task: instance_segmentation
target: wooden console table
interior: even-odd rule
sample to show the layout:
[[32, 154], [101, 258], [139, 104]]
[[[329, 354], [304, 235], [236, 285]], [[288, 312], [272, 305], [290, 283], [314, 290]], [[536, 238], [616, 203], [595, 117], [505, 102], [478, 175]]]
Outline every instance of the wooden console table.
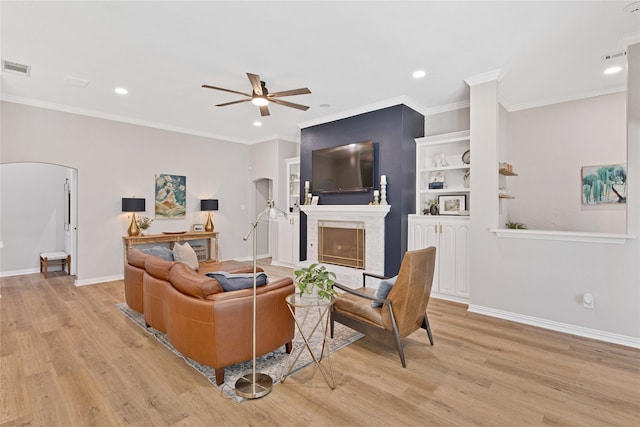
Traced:
[[[218, 246], [219, 232], [215, 231], [211, 232], [192, 232], [178, 233], [158, 234], [135, 236], [123, 236], [123, 241], [125, 245], [125, 260], [126, 258], [126, 250], [135, 245], [153, 243], [164, 243], [169, 242], [172, 249], [176, 242], [199, 240], [207, 240], [207, 249], [208, 261], [212, 261], [219, 262], [218, 255], [219, 246]], [[211, 239], [215, 239], [214, 253], [212, 251]], [[215, 258], [212, 258], [212, 254], [215, 254]]]

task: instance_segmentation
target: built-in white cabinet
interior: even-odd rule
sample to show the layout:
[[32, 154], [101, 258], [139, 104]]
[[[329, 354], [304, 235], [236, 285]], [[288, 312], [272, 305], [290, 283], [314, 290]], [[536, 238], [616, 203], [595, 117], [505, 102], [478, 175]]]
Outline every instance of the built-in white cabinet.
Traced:
[[285, 160], [286, 164], [287, 178], [287, 206], [286, 213], [298, 213], [300, 204], [300, 157], [295, 157], [293, 158], [289, 158]]
[[408, 230], [408, 249], [413, 250], [432, 246], [436, 246], [436, 267], [432, 289], [432, 296], [467, 303], [470, 294], [469, 285], [469, 250], [470, 218], [456, 217], [448, 218], [444, 216], [409, 215]]
[[[470, 135], [469, 130], [414, 139], [416, 143], [416, 213], [419, 214], [429, 207], [429, 201], [437, 199], [439, 195], [463, 195], [466, 200], [465, 211], [470, 212], [469, 204], [470, 200], [469, 196], [471, 191], [471, 166]], [[444, 187], [442, 188], [429, 188], [434, 187]]]
[[283, 218], [279, 220], [277, 226], [278, 230], [277, 237], [277, 253], [272, 260], [272, 264], [290, 267], [296, 266], [299, 260], [299, 217], [300, 195], [300, 157], [293, 157], [285, 160], [286, 166], [286, 183], [287, 205], [284, 210], [287, 212], [287, 218]]
[[278, 222], [278, 246], [277, 259], [272, 259], [272, 264], [290, 267], [295, 267], [299, 261], [299, 214], [288, 214], [287, 218], [281, 218]]

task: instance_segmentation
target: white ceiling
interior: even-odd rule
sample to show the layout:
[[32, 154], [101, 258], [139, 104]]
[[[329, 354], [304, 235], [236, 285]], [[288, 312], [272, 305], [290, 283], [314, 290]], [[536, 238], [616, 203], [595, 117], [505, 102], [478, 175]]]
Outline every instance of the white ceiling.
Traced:
[[[511, 110], [624, 90], [626, 71], [607, 77], [601, 72], [614, 61], [602, 61], [602, 55], [624, 49], [628, 43], [640, 41], [640, 12], [629, 14], [623, 10], [631, 1], [445, 2], [415, 1], [336, 2], [314, 1], [278, 2], [271, 1], [195, 2], [1, 2], [1, 59], [31, 65], [30, 78], [6, 72], [1, 74], [1, 97], [6, 100], [248, 143], [275, 138], [298, 140], [300, 127], [398, 99], [406, 99], [426, 112], [468, 101], [468, 88], [463, 79], [501, 69], [500, 92], [503, 103]], [[283, 99], [311, 106], [306, 112], [275, 105], [270, 106], [271, 116], [261, 118], [258, 109], [249, 102], [220, 108], [213, 105], [243, 98], [237, 95], [201, 88], [203, 83], [250, 93], [251, 89], [245, 72], [259, 74], [271, 92], [308, 87], [313, 93]], [[90, 81], [86, 89], [64, 84], [68, 76]], [[428, 76], [417, 81], [410, 76], [415, 69], [424, 69]], [[113, 91], [116, 86], [128, 87], [129, 96], [116, 95]], [[263, 121], [261, 128], [251, 125], [256, 120]]]

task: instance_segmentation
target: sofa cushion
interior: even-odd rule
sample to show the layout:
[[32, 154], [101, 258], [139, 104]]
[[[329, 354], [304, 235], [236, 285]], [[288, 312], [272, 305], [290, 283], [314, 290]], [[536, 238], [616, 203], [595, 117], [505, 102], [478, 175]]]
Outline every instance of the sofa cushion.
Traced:
[[148, 256], [140, 250], [134, 248], [130, 248], [132, 249], [127, 250], [127, 260], [128, 264], [132, 265], [132, 266], [144, 269], [145, 267], [145, 262]]
[[142, 252], [146, 254], [157, 256], [168, 261], [174, 261], [174, 256], [172, 250], [166, 247], [160, 245], [149, 248], [142, 249]]
[[146, 256], [145, 267], [146, 272], [152, 276], [162, 280], [169, 280], [169, 273], [171, 269], [176, 263], [172, 261], [168, 261], [158, 257], [152, 256]]
[[197, 271], [199, 267], [197, 256], [195, 252], [188, 242], [185, 242], [182, 246], [178, 243], [174, 244], [173, 252], [174, 260], [180, 262], [185, 263], [194, 270]]
[[[383, 280], [379, 284], [378, 288], [375, 294], [376, 298], [386, 299], [391, 289], [397, 280], [397, 275], [395, 277]], [[382, 307], [383, 304], [375, 301], [371, 301], [371, 306], [375, 308], [378, 307]]]
[[222, 288], [218, 282], [212, 278], [197, 273], [184, 263], [176, 263], [171, 270], [169, 275], [169, 279], [174, 288], [184, 294], [192, 296], [197, 298], [204, 299], [210, 295], [223, 292]]
[[[253, 273], [236, 273], [234, 274], [222, 271], [207, 273], [206, 275], [217, 280], [218, 282], [226, 292], [244, 289], [248, 289], [253, 287]], [[256, 274], [256, 286], [261, 286], [268, 283], [267, 275], [263, 272], [261, 272]]]

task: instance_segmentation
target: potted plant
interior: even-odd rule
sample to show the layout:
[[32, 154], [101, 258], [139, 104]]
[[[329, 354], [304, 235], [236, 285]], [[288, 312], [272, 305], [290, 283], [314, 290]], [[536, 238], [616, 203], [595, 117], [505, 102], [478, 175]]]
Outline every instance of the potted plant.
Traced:
[[527, 227], [522, 223], [509, 221], [505, 224], [508, 229], [525, 229], [526, 231]]
[[333, 296], [337, 295], [337, 291], [333, 287], [335, 277], [335, 273], [329, 271], [322, 265], [315, 263], [307, 266], [294, 271], [297, 286], [301, 297], [318, 298], [322, 298], [329, 299]]
[[145, 231], [150, 227], [152, 222], [154, 220], [150, 218], [145, 216], [138, 216], [136, 222], [141, 231], [142, 230], [143, 234], [147, 232]]

